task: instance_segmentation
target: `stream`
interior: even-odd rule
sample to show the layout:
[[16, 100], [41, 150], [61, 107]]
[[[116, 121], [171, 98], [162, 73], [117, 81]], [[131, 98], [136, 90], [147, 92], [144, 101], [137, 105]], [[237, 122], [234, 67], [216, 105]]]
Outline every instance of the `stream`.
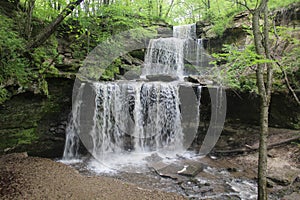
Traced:
[[[177, 193], [182, 195], [190, 199], [212, 199], [221, 200], [234, 199], [249, 200], [256, 199], [257, 191], [256, 181], [246, 177], [248, 172], [242, 169], [233, 167], [232, 163], [227, 162], [226, 160], [207, 156], [203, 158], [192, 153], [189, 153], [184, 156], [181, 156], [176, 159], [164, 160], [157, 162], [153, 162], [147, 165], [134, 166], [134, 170], [139, 170], [144, 172], [138, 173], [129, 170], [133, 165], [123, 165], [123, 168], [119, 168], [118, 170], [110, 168], [107, 165], [97, 161], [91, 157], [83, 157], [79, 160], [60, 161], [70, 165], [78, 170], [82, 174], [89, 176], [106, 176], [118, 179], [122, 181], [132, 183], [139, 186], [144, 189], [154, 189]], [[155, 160], [158, 160], [159, 156], [155, 153], [149, 156]]]

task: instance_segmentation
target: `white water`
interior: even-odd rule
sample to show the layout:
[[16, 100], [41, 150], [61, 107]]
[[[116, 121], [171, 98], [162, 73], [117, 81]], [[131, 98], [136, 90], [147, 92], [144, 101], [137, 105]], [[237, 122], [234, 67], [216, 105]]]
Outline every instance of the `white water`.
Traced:
[[176, 83], [149, 82], [149, 83], [126, 82], [104, 83], [99, 82], [92, 84], [96, 93], [96, 108], [94, 112], [94, 127], [91, 133], [93, 136], [93, 154], [100, 158], [102, 153], [120, 153], [124, 151], [124, 136], [135, 138], [130, 142], [133, 142], [131, 149], [137, 152], [143, 152], [154, 151], [162, 149], [167, 149], [174, 152], [176, 146], [179, 150], [181, 145], [182, 135], [180, 117], [178, 93], [178, 88]]
[[176, 76], [181, 77], [183, 76], [184, 64], [184, 51], [185, 39], [173, 38], [160, 38], [158, 39], [152, 39], [149, 44], [147, 53], [145, 57], [145, 66], [142, 73], [142, 77], [145, 77], [147, 75], [152, 75], [163, 74]]
[[198, 38], [195, 43], [196, 37], [196, 24], [187, 24], [189, 25], [177, 26], [173, 26], [173, 37], [169, 38], [165, 38], [151, 39], [149, 43], [142, 72], [141, 78], [145, 79], [147, 75], [167, 75], [175, 77], [180, 80], [183, 81], [185, 75], [186, 75], [190, 72], [185, 72], [185, 61], [197, 67], [207, 67], [208, 63], [208, 59], [206, 57], [206, 62], [203, 62], [205, 57], [208, 55], [204, 55], [202, 40]]
[[[116, 82], [104, 82], [82, 83], [79, 88], [73, 104], [72, 117], [68, 125], [65, 149], [63, 159], [67, 161], [78, 159], [79, 138], [90, 153], [97, 161], [91, 163], [91, 169], [109, 171], [108, 169], [115, 169], [120, 170], [126, 168], [146, 166], [146, 160], [154, 154], [160, 159], [168, 160], [184, 153], [184, 135], [181, 120], [180, 102], [179, 93], [180, 81], [166, 82], [148, 82], [126, 81], [118, 81]], [[179, 80], [183, 80], [184, 72], [184, 56], [186, 56], [189, 48], [190, 40], [196, 37], [195, 29], [195, 25], [182, 26], [174, 27], [173, 38], [162, 38], [150, 40], [147, 52], [145, 58], [145, 65], [141, 77], [162, 74], [177, 76]], [[89, 98], [83, 91], [89, 89]]]
[[[203, 52], [202, 40], [198, 39], [195, 43], [196, 35], [194, 25], [174, 27], [173, 38], [162, 38], [151, 40], [145, 58], [145, 67], [142, 73], [143, 79], [148, 75], [156, 75], [163, 74], [177, 76], [180, 81], [166, 82], [143, 82], [129, 81], [107, 82], [80, 83], [77, 93], [74, 97], [73, 104], [72, 116], [67, 128], [66, 144], [63, 159], [63, 163], [79, 162], [81, 157], [78, 152], [79, 148], [79, 137], [87, 149], [95, 159], [86, 159], [87, 169], [99, 173], [107, 173], [111, 174], [119, 171], [140, 172], [148, 169], [147, 165], [157, 162], [171, 163], [178, 162], [178, 155], [187, 159], [196, 159], [194, 154], [184, 152], [184, 141], [185, 137], [180, 109], [182, 105], [179, 96], [179, 86], [185, 74], [185, 63], [184, 59], [188, 59], [193, 65], [202, 66], [208, 64]], [[232, 196], [237, 195], [244, 199], [255, 199], [256, 187], [253, 183], [245, 180], [241, 181], [234, 179], [225, 173], [219, 172], [213, 168], [207, 168], [204, 172], [224, 179], [233, 192], [213, 195], [204, 197], [200, 194], [194, 197], [200, 199], [217, 198], [228, 195]], [[201, 87], [198, 88], [199, 98], [201, 95]]]
[[196, 39], [196, 24], [188, 24], [186, 25], [174, 26], [173, 29], [173, 37], [184, 39]]
[[80, 116], [80, 113], [81, 109], [80, 109], [82, 102], [83, 88], [85, 87], [85, 83], [82, 83], [79, 88], [77, 95], [75, 96], [76, 100], [75, 99], [76, 104], [72, 106], [72, 113], [71, 120], [70, 120], [66, 129], [67, 134], [66, 135], [66, 140], [65, 147], [63, 155], [63, 159], [68, 161], [71, 162], [75, 162], [79, 160], [78, 154], [79, 146], [79, 130], [80, 132], [79, 125], [80, 125], [77, 116]]

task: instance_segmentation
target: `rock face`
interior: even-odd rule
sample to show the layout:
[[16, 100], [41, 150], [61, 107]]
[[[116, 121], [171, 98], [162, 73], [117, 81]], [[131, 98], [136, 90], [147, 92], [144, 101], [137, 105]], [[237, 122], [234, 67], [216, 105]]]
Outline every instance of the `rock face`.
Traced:
[[[259, 97], [254, 93], [234, 91], [230, 89], [226, 89], [227, 103], [227, 108], [226, 121], [232, 123], [237, 123], [253, 125], [259, 125]], [[300, 108], [294, 101], [292, 96], [287, 92], [281, 91], [283, 92], [277, 92], [272, 94], [272, 99], [270, 107], [270, 119], [269, 123], [271, 127], [287, 128], [296, 129], [300, 129]], [[209, 119], [210, 113], [210, 97], [207, 88], [203, 87], [201, 95], [201, 106], [200, 119], [204, 120]], [[300, 93], [297, 93], [299, 97]]]
[[43, 97], [29, 93], [20, 94], [14, 97], [9, 101], [5, 102], [0, 108], [0, 154], [12, 152], [18, 152], [27, 151], [29, 155], [47, 157], [61, 157], [63, 152], [64, 144], [65, 131], [71, 107], [73, 81], [68, 79], [54, 78], [55, 79], [48, 79], [50, 96], [49, 98]]
[[191, 75], [186, 78], [185, 79], [186, 81], [194, 83], [198, 83], [203, 86], [210, 85], [212, 85], [214, 82], [213, 81], [208, 79], [208, 78], [201, 76]]
[[247, 32], [244, 26], [251, 26], [249, 12], [242, 12], [234, 17], [233, 21], [233, 25], [225, 30], [222, 36], [219, 36], [214, 33], [212, 29], [214, 27], [208, 22], [202, 22], [200, 21], [196, 23], [197, 27], [196, 32], [197, 30], [197, 36], [201, 38], [204, 38], [204, 48], [206, 48], [210, 53], [215, 52], [219, 52], [222, 48], [223, 44], [235, 44], [242, 47], [248, 44]]
[[186, 179], [188, 177], [194, 177], [200, 173], [204, 169], [204, 165], [198, 162], [185, 162], [178, 164], [168, 164], [161, 162], [156, 162], [149, 165], [149, 168], [154, 170], [159, 175], [163, 177], [170, 178], [172, 179], [181, 181]]

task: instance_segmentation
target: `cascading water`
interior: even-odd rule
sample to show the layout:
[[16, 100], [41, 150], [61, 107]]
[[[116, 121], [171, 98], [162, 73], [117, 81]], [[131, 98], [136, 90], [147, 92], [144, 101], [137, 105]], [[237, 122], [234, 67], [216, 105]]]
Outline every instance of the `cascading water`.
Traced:
[[173, 37], [177, 38], [186, 39], [196, 39], [196, 24], [186, 24], [188, 25], [174, 26], [173, 29]]
[[184, 63], [184, 51], [185, 39], [173, 38], [160, 38], [151, 40], [149, 44], [147, 53], [145, 57], [145, 66], [142, 73], [142, 77], [146, 77], [148, 75], [152, 75], [163, 74], [176, 76], [179, 78], [183, 77]]
[[[170, 167], [170, 177], [179, 175], [179, 172], [185, 172], [189, 167], [197, 169], [199, 163], [190, 162], [194, 158], [186, 159], [176, 159], [177, 153], [182, 158], [182, 154], [187, 148], [186, 141], [190, 133], [194, 132], [193, 125], [197, 131], [199, 123], [199, 114], [200, 100], [202, 88], [198, 86], [194, 87], [183, 82], [183, 76], [190, 72], [186, 69], [187, 61], [192, 65], [203, 67], [209, 66], [207, 57], [204, 52], [201, 39], [196, 39], [196, 26], [192, 25], [179, 26], [173, 28], [173, 37], [154, 39], [150, 40], [140, 81], [88, 82], [76, 80], [74, 88], [75, 94], [73, 99], [72, 116], [67, 128], [66, 143], [63, 157], [64, 162], [77, 161], [81, 158], [78, 152], [80, 140], [95, 159], [85, 160], [84, 167], [100, 173], [109, 172], [115, 169], [130, 172], [138, 172], [140, 168], [147, 166], [153, 168], [158, 174], [161, 161], [170, 164], [170, 160], [175, 166]], [[229, 172], [212, 167], [206, 166], [202, 171], [208, 175], [207, 181], [204, 177], [196, 177], [191, 181], [190, 176], [182, 181], [167, 179], [158, 179], [156, 173], [154, 179], [159, 182], [157, 189], [165, 189], [172, 183], [172, 188], [167, 191], [178, 192], [190, 198], [205, 199], [210, 198], [219, 199], [236, 198], [237, 194], [241, 199], [254, 199], [256, 191], [253, 182], [236, 180], [231, 176]], [[223, 93], [217, 89], [209, 95], [217, 97], [211, 98], [212, 110], [211, 117], [212, 127], [205, 136], [199, 154], [205, 154], [209, 152], [217, 140], [217, 129], [219, 129], [220, 116], [218, 111], [225, 111], [217, 108], [224, 106], [218, 99], [222, 97]], [[169, 82], [151, 82], [143, 81], [150, 75], [166, 75], [177, 76], [177, 80]], [[141, 180], [134, 183], [151, 185], [148, 181], [148, 174], [144, 174]], [[226, 189], [231, 188], [226, 193], [218, 191], [223, 184]], [[182, 90], [186, 90], [193, 88], [191, 93], [186, 92], [182, 96]], [[178, 163], [182, 168], [178, 171], [176, 167]], [[191, 103], [191, 99], [196, 97], [195, 102]], [[217, 191], [211, 192], [216, 185]], [[205, 192], [207, 186], [212, 186]], [[196, 114], [192, 115], [193, 110]]]
[[[168, 156], [184, 153], [184, 134], [182, 122], [182, 114], [180, 110], [181, 104], [179, 89], [183, 79], [184, 73], [184, 58], [188, 53], [189, 45], [191, 44], [190, 40], [196, 38], [195, 25], [182, 26], [174, 27], [173, 32], [173, 37], [167, 38], [151, 39], [149, 43], [142, 72], [141, 78], [147, 78], [148, 75], [168, 75], [177, 76], [179, 81], [165, 82], [120, 81], [112, 82], [104, 82], [82, 83], [78, 89], [78, 93], [73, 103], [72, 117], [68, 125], [65, 149], [63, 159], [67, 160], [78, 158], [79, 134], [81, 139], [84, 138], [83, 143], [89, 152], [98, 160], [109, 164], [109, 167], [116, 168], [125, 163], [134, 163], [134, 157], [144, 154], [156, 152], [161, 156]], [[93, 97], [87, 102], [85, 102], [86, 95], [83, 94], [87, 87], [92, 91]], [[86, 111], [85, 103], [94, 108]], [[196, 110], [200, 106], [196, 104]]]
[[[197, 39], [197, 42], [195, 42], [196, 38], [196, 24], [188, 24], [190, 25], [176, 26], [173, 27], [173, 37], [169, 38], [162, 38], [154, 39], [150, 40], [145, 58], [144, 69], [143, 67], [141, 78], [147, 78], [148, 75], [156, 75], [158, 74], [171, 76], [175, 77], [183, 82], [184, 75], [192, 73], [185, 68], [186, 61], [190, 62], [189, 64], [193, 65], [199, 68], [208, 66], [208, 60], [203, 50], [201, 39]], [[204, 57], [206, 58], [204, 61]]]

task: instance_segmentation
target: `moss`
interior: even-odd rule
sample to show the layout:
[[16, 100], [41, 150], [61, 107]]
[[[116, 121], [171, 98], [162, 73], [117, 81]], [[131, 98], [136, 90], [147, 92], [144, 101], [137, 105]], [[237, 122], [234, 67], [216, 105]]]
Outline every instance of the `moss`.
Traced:
[[1, 140], [6, 142], [0, 142], [0, 150], [2, 153], [5, 149], [10, 148], [14, 148], [20, 145], [29, 144], [30, 144], [38, 139], [38, 136], [36, 132], [36, 128], [30, 128], [28, 129], [16, 129], [10, 130], [3, 132], [3, 130], [0, 134]]

